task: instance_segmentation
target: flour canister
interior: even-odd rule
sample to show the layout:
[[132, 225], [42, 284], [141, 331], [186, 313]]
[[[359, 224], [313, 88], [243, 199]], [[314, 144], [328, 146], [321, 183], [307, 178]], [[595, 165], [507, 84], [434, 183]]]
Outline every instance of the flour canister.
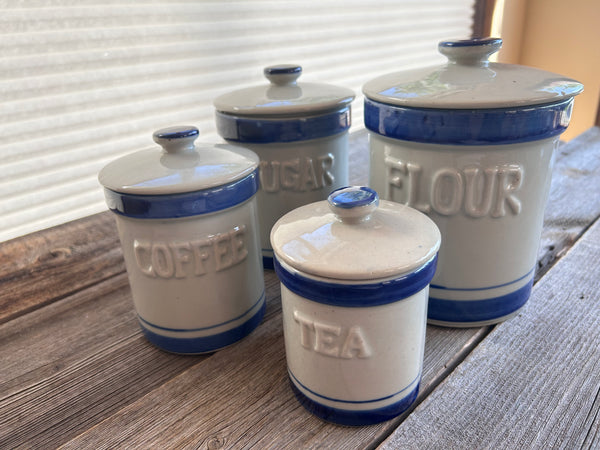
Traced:
[[225, 144], [193, 144], [199, 133], [195, 127], [174, 127], [157, 131], [153, 137], [159, 146], [127, 155], [108, 164], [99, 174], [109, 208], [115, 213], [135, 308], [143, 331], [150, 342], [167, 351], [189, 354], [210, 352], [233, 343], [250, 333], [259, 323], [264, 315], [265, 295], [259, 243], [255, 192], [258, 188], [258, 157], [249, 150]]
[[439, 227], [443, 238], [438, 261], [438, 269], [430, 287], [429, 321], [434, 324], [453, 326], [478, 326], [502, 321], [516, 314], [529, 297], [533, 281], [545, 206], [551, 180], [553, 153], [559, 142], [559, 136], [569, 124], [574, 96], [582, 91], [583, 86], [575, 80], [533, 68], [489, 62], [487, 58], [501, 47], [501, 39], [447, 41], [439, 43], [439, 50], [449, 61], [440, 67], [384, 75], [365, 84], [365, 124], [369, 131], [371, 157], [370, 184], [384, 198], [409, 205], [429, 215]]
[[264, 73], [270, 83], [241, 89], [222, 95], [214, 100], [216, 111], [216, 124], [219, 134], [230, 143], [239, 144], [256, 152], [260, 158], [260, 188], [257, 198], [264, 268], [273, 268], [273, 252], [269, 238], [271, 229], [275, 222], [288, 211], [305, 204], [326, 199], [331, 190], [348, 185], [348, 131], [351, 121], [351, 111], [350, 104], [354, 98], [353, 90], [327, 84], [298, 81], [303, 69], [296, 65], [278, 65], [265, 68]]
[[327, 200], [303, 206], [288, 213], [275, 224], [271, 236], [275, 257], [275, 270], [281, 282], [284, 336], [289, 377], [295, 395], [304, 407], [324, 420], [345, 425], [366, 425], [391, 419], [407, 409], [416, 398], [421, 378], [426, 327], [428, 285], [436, 269], [436, 256], [440, 243], [440, 231], [427, 216], [407, 206], [379, 199], [375, 191], [366, 187], [347, 187], [332, 192]]

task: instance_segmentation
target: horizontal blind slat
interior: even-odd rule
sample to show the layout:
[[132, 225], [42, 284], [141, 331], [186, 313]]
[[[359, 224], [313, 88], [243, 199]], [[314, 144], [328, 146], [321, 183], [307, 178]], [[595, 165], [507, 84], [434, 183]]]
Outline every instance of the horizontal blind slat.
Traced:
[[474, 0], [426, 0], [414, 1], [380, 0], [368, 3], [360, 0], [308, 2], [302, 1], [203, 1], [31, 0], [27, 2], [4, 0], [0, 22], [0, 167], [0, 241], [106, 209], [97, 173], [109, 160], [153, 144], [150, 133], [158, 128], [179, 123], [194, 124], [201, 129], [201, 142], [221, 142], [215, 128], [212, 101], [218, 95], [242, 87], [266, 83], [262, 74], [263, 66], [281, 62], [299, 63], [305, 68], [301, 80], [342, 85], [353, 89], [358, 96], [353, 106], [353, 131], [362, 127], [362, 84], [380, 74], [437, 64], [445, 59], [435, 51], [439, 39], [469, 37]]

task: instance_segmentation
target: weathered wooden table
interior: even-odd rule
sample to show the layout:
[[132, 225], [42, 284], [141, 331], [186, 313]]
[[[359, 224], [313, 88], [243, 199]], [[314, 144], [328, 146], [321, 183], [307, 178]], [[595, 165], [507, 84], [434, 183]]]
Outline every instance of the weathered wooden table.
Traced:
[[[465, 330], [428, 326], [422, 387], [414, 408], [395, 420], [368, 427], [350, 428], [327, 424], [310, 415], [296, 401], [288, 385], [282, 332], [279, 283], [272, 271], [266, 271], [268, 313], [259, 328], [247, 338], [227, 349], [205, 356], [178, 356], [160, 351], [143, 339], [136, 320], [113, 217], [107, 212], [0, 244], [0, 448], [247, 448], [479, 448], [587, 448], [600, 446], [600, 223], [600, 128], [593, 128], [558, 150], [539, 258], [539, 268], [532, 296], [520, 315], [499, 325]], [[364, 183], [366, 154], [365, 137], [358, 134], [353, 149], [353, 182]]]

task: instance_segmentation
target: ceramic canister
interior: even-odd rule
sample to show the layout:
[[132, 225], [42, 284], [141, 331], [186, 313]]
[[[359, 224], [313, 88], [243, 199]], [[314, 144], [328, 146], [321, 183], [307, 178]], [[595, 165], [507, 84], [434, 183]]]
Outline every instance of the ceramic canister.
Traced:
[[301, 205], [325, 199], [331, 190], [348, 185], [348, 131], [351, 120], [350, 102], [355, 98], [352, 90], [327, 84], [297, 81], [303, 69], [296, 65], [278, 65], [265, 68], [264, 72], [269, 84], [240, 89], [220, 96], [214, 100], [217, 130], [226, 141], [239, 144], [256, 152], [260, 158], [260, 189], [257, 196], [264, 268], [273, 268], [273, 251], [271, 247], [269, 237], [272, 226], [285, 213]]
[[288, 213], [275, 224], [271, 236], [275, 257], [275, 270], [281, 282], [284, 333], [287, 363], [291, 386], [301, 404], [323, 420], [346, 425], [365, 425], [384, 421], [396, 416], [409, 407], [416, 397], [421, 377], [426, 325], [428, 284], [436, 269], [436, 256], [440, 243], [440, 231], [427, 216], [407, 206], [379, 199], [376, 191], [365, 187], [347, 187], [332, 192], [327, 200], [303, 206]]
[[150, 342], [167, 351], [189, 354], [210, 352], [233, 343], [250, 333], [261, 322], [265, 307], [265, 294], [257, 226], [256, 192], [258, 188], [258, 157], [249, 150], [226, 144], [193, 144], [199, 133], [195, 127], [174, 127], [157, 131], [152, 137], [161, 146], [136, 152], [111, 162], [99, 174], [109, 208], [116, 213], [117, 224], [135, 307], [143, 332]]
[[409, 205], [429, 215], [441, 230], [443, 239], [438, 261], [438, 269], [430, 287], [429, 321], [434, 324], [453, 326], [478, 326], [502, 321], [516, 314], [529, 298], [534, 275], [545, 206], [549, 190], [554, 150], [559, 142], [559, 136], [569, 124], [574, 96], [582, 91], [582, 85], [574, 80], [534, 68], [489, 62], [487, 58], [501, 47], [501, 39], [488, 39], [440, 42], [439, 49], [448, 59], [448, 63], [439, 67], [384, 75], [365, 84], [365, 124], [369, 131], [371, 157], [370, 184], [384, 198]]

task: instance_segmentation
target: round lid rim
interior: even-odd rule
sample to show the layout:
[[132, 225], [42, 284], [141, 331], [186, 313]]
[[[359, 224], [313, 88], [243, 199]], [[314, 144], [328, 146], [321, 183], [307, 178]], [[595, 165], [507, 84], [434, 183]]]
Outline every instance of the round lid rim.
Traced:
[[[152, 158], [156, 158], [154, 162], [159, 162], [161, 156], [167, 155], [160, 146], [150, 146], [134, 152], [129, 153], [111, 161], [102, 168], [98, 174], [98, 181], [104, 188], [119, 194], [138, 196], [156, 196], [171, 195], [213, 190], [247, 178], [252, 176], [259, 166], [259, 158], [254, 152], [241, 146], [237, 146], [229, 144], [218, 144], [196, 143], [195, 148], [201, 163], [202, 152], [216, 151], [236, 153], [241, 158], [246, 158], [248, 165], [235, 172], [226, 173], [219, 181], [199, 177], [190, 182], [184, 183], [176, 181], [170, 184], [140, 185], [139, 179], [137, 184], [123, 183], [123, 176], [109, 175], [113, 172], [120, 172], [123, 164], [133, 162], [137, 159], [141, 162], [146, 156], [152, 164]], [[148, 178], [146, 182], [152, 181], [156, 178]], [[175, 169], [172, 174], [179, 173]]]
[[[418, 219], [422, 221], [420, 231], [428, 242], [423, 244], [424, 251], [408, 261], [397, 261], [403, 265], [396, 264], [387, 266], [372, 268], [377, 270], [364, 270], [364, 266], [358, 266], [350, 271], [345, 265], [342, 269], [336, 264], [315, 266], [312, 260], [300, 261], [280, 249], [287, 242], [275, 242], [275, 237], [282, 226], [302, 220], [303, 215], [290, 220], [290, 214], [297, 214], [312, 211], [312, 214], [304, 216], [305, 219], [320, 217], [320, 226], [338, 223], [353, 229], [356, 225], [352, 223], [345, 224], [332, 212], [322, 213], [321, 208], [327, 208], [327, 201], [322, 201], [303, 206], [285, 215], [276, 222], [271, 231], [271, 241], [275, 257], [300, 274], [330, 282], [337, 280], [351, 281], [352, 280], [364, 282], [376, 280], [392, 279], [412, 273], [425, 265], [434, 258], [439, 250], [441, 239], [441, 235], [435, 223], [427, 216], [405, 205], [399, 204], [385, 200], [380, 200], [379, 207], [373, 211], [372, 216], [376, 218], [378, 214], [391, 214], [400, 216], [404, 212], [414, 216], [409, 220], [405, 214], [404, 218], [409, 221]], [[368, 239], [367, 234], [361, 234], [362, 239]], [[301, 230], [294, 234], [299, 235]], [[357, 227], [356, 232], [360, 232]], [[291, 242], [294, 238], [287, 241]], [[314, 215], [319, 212], [318, 216]]]
[[[517, 64], [491, 63], [485, 68], [477, 67], [459, 66], [465, 70], [475, 73], [479, 70], [495, 69], [502, 73], [507, 70], [515, 70], [532, 75], [537, 74], [553, 81], [573, 86], [564, 92], [546, 91], [540, 89], [528, 95], [511, 96], [507, 98], [495, 98], [489, 97], [475, 98], [449, 98], [448, 95], [459, 95], [461, 91], [457, 90], [439, 91], [432, 94], [412, 97], [396, 97], [380, 93], [383, 90], [387, 90], [407, 84], [421, 81], [428, 76], [439, 74], [443, 70], [455, 65], [447, 62], [441, 65], [403, 71], [397, 71], [379, 76], [368, 81], [363, 85], [362, 90], [364, 96], [374, 101], [391, 105], [419, 108], [444, 109], [488, 109], [533, 106], [563, 101], [578, 95], [584, 90], [584, 85], [577, 80], [552, 72], [532, 67]], [[382, 87], [384, 80], [391, 80]], [[493, 87], [493, 82], [488, 84]]]

